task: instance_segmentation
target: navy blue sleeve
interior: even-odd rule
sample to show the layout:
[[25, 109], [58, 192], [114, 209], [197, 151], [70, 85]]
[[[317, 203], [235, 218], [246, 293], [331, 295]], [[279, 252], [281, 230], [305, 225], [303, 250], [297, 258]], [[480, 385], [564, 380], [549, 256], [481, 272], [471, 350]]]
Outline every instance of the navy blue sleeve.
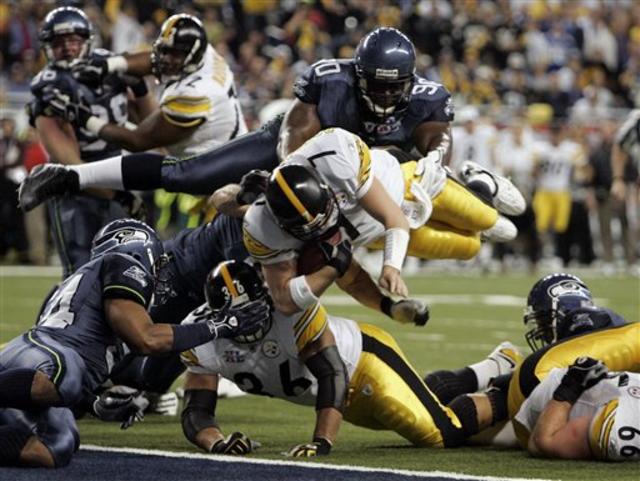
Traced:
[[126, 254], [105, 254], [101, 268], [102, 290], [102, 295], [103, 299], [127, 299], [138, 303], [146, 308], [148, 307], [152, 298], [154, 289], [154, 281], [152, 277], [137, 260], [127, 255]]
[[320, 101], [321, 88], [316, 78], [315, 69], [318, 64], [317, 62], [311, 66], [298, 78], [294, 84], [294, 94], [299, 100], [306, 103], [316, 104]]
[[412, 103], [422, 111], [421, 116], [423, 122], [452, 122], [454, 119], [454, 108], [451, 95], [447, 89], [441, 84], [417, 77], [412, 92]]

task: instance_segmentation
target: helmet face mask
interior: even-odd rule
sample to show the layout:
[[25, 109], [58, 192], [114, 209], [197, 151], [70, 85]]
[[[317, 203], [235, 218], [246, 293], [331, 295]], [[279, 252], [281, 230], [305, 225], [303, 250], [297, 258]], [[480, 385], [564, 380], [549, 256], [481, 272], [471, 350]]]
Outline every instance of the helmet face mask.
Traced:
[[243, 262], [226, 261], [221, 263], [208, 274], [205, 286], [205, 297], [213, 315], [217, 317], [236, 317], [239, 326], [244, 326], [243, 334], [235, 337], [234, 341], [241, 343], [250, 343], [260, 341], [269, 330], [271, 326], [271, 319], [272, 303], [262, 279], [256, 270], [251, 266]]
[[529, 328], [524, 337], [534, 352], [559, 340], [559, 330], [566, 330], [565, 322], [570, 322], [570, 313], [576, 309], [583, 307], [594, 307], [592, 295], [587, 286], [578, 278], [570, 274], [558, 273], [544, 277], [534, 284], [528, 296], [527, 303], [523, 319], [525, 326]]
[[50, 12], [45, 19], [39, 35], [39, 39], [43, 46], [43, 50], [49, 63], [59, 68], [68, 69], [75, 63], [88, 57], [92, 50], [93, 30], [91, 23], [82, 11], [73, 7], [60, 7]]
[[154, 42], [151, 56], [152, 68], [153, 73], [161, 83], [166, 83], [176, 81], [200, 69], [204, 63], [204, 57], [208, 44], [205, 31], [199, 19], [190, 15], [178, 14], [170, 17], [163, 23], [160, 34]]
[[358, 80], [357, 87], [360, 98], [368, 110], [376, 116], [383, 118], [392, 115], [401, 115], [408, 107], [414, 80], [415, 64], [415, 51], [412, 42], [401, 32], [392, 28], [378, 28], [365, 36], [357, 47], [355, 55], [355, 69]]

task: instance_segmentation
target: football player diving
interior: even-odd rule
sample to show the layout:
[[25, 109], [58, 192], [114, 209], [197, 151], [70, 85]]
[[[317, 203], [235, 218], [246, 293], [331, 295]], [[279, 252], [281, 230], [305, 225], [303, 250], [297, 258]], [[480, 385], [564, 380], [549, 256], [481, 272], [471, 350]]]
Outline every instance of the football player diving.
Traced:
[[[554, 368], [568, 368], [580, 357], [586, 356], [602, 363], [611, 371], [640, 372], [640, 322], [628, 323], [612, 310], [596, 306], [591, 292], [586, 285], [574, 275], [563, 273], [556, 273], [544, 277], [536, 282], [529, 293], [524, 318], [525, 325], [529, 328], [525, 337], [533, 352], [522, 361], [511, 374], [498, 377], [492, 381], [493, 391], [502, 392], [502, 396], [494, 397], [501, 401], [494, 406], [497, 420], [512, 420], [517, 440], [525, 450], [529, 444], [532, 423], [523, 424], [514, 419], [526, 400]], [[465, 392], [469, 393], [476, 390], [474, 374], [465, 369], [457, 371], [437, 371], [428, 375], [425, 380], [437, 396], [445, 402]]]
[[640, 374], [632, 372], [610, 373], [604, 363], [588, 357], [579, 357], [569, 368], [554, 368], [532, 392], [520, 408], [513, 421], [523, 431], [531, 433], [526, 447], [533, 456], [569, 459], [593, 459], [605, 461], [640, 461]]
[[[491, 234], [498, 219], [498, 213], [445, 174], [443, 167], [435, 165], [424, 168], [425, 160], [408, 162], [400, 166], [395, 157], [385, 150], [371, 149], [356, 135], [338, 128], [321, 131], [286, 159], [268, 178], [262, 173], [263, 186], [257, 180], [253, 194], [264, 188], [266, 194], [251, 205], [244, 216], [244, 237], [247, 250], [262, 267], [277, 308], [287, 313], [308, 308], [336, 278], [320, 269], [310, 275], [300, 275], [298, 257], [304, 258], [304, 244], [319, 242], [327, 248], [333, 243], [336, 262], [340, 251], [355, 246], [370, 246], [375, 241], [383, 237], [384, 259], [379, 285], [393, 295], [407, 296], [408, 291], [400, 275], [406, 253], [425, 259], [474, 257], [480, 246], [480, 230]], [[363, 283], [355, 282], [348, 291], [364, 305], [377, 308], [379, 300], [377, 291], [365, 288], [364, 280], [369, 276], [355, 263], [342, 266], [338, 273], [345, 285], [352, 284], [349, 280], [362, 279]], [[249, 175], [260, 179], [260, 172], [245, 175], [244, 189], [237, 186], [237, 199], [248, 192]], [[464, 212], [476, 212], [476, 218], [465, 216]], [[460, 203], [476, 204], [471, 208]]]
[[[219, 318], [234, 318], [240, 326], [249, 325], [242, 336], [207, 343], [184, 352], [182, 357], [188, 369], [185, 385], [185, 402], [182, 414], [182, 428], [187, 439], [207, 452], [231, 454], [248, 454], [256, 445], [243, 433], [235, 432], [225, 437], [215, 417], [219, 375], [232, 380], [245, 391], [254, 394], [273, 396], [299, 404], [316, 406], [316, 423], [310, 442], [303, 442], [292, 447], [286, 455], [294, 457], [307, 457], [330, 454], [342, 420], [367, 428], [393, 430], [418, 447], [458, 447], [465, 438], [485, 426], [469, 415], [468, 399], [454, 400], [447, 405], [438, 400], [407, 361], [393, 337], [378, 327], [330, 315], [319, 302], [302, 311], [289, 316], [274, 307], [269, 293], [255, 268], [240, 262], [222, 262], [208, 277], [206, 288], [207, 304], [190, 314], [182, 325], [193, 325]], [[473, 412], [490, 410], [489, 401], [480, 398]]]
[[[78, 102], [86, 105], [96, 121], [107, 122], [122, 126], [128, 121], [128, 94], [132, 96], [140, 118], [144, 118], [153, 110], [155, 103], [148, 93], [145, 82], [113, 73], [103, 78], [101, 82], [78, 82], [72, 75], [72, 67], [79, 62], [107, 58], [112, 54], [105, 50], [92, 48], [93, 27], [82, 10], [71, 7], [61, 7], [50, 12], [46, 17], [40, 30], [39, 37], [47, 62], [45, 68], [35, 76], [31, 83], [31, 90], [34, 98], [29, 105], [30, 123], [35, 127], [52, 162], [68, 165], [82, 165], [121, 154], [119, 146], [99, 138], [92, 130], [70, 122], [52, 107], [51, 101], [62, 96], [72, 102]], [[55, 245], [63, 267], [63, 276], [67, 277], [78, 267], [89, 260], [91, 244], [94, 235], [101, 227], [111, 220], [136, 214], [141, 202], [128, 192], [94, 189], [51, 199], [47, 205]]]
[[[449, 122], [454, 118], [451, 97], [441, 85], [421, 78], [415, 74], [415, 51], [409, 39], [396, 29], [380, 28], [366, 35], [357, 48], [355, 58], [350, 60], [326, 60], [315, 64], [298, 80], [295, 91], [298, 98], [284, 119], [275, 119], [257, 131], [245, 135], [209, 152], [180, 161], [151, 154], [137, 154], [109, 159], [102, 164], [68, 169], [51, 166], [29, 176], [21, 186], [20, 201], [24, 209], [29, 210], [47, 198], [67, 192], [98, 186], [140, 190], [163, 188], [169, 191], [206, 195], [225, 185], [238, 182], [243, 174], [253, 169], [273, 170], [279, 163], [279, 152], [283, 158], [321, 130], [332, 127], [339, 127], [357, 134], [370, 146], [396, 146], [405, 152], [403, 160], [425, 156], [425, 166], [442, 164], [449, 156], [450, 147]], [[525, 202], [518, 190], [506, 179], [466, 163], [459, 176], [460, 180], [503, 213], [517, 215], [524, 210]], [[464, 212], [467, 218], [483, 217], [482, 213]], [[476, 206], [461, 201], [468, 209]], [[418, 152], [417, 157], [410, 156], [413, 149]], [[458, 197], [452, 194], [452, 203]]]
[[110, 222], [98, 232], [93, 242], [90, 260], [55, 288], [44, 302], [35, 327], [9, 342], [0, 353], [0, 465], [19, 465], [49, 467], [66, 466], [79, 445], [79, 436], [71, 408], [92, 412], [102, 419], [122, 421], [124, 427], [131, 425], [141, 414], [146, 405], [132, 403], [127, 405], [111, 404], [93, 394], [108, 377], [113, 367], [129, 349], [148, 355], [184, 351], [217, 337], [242, 334], [242, 328], [231, 319], [209, 320], [203, 323], [188, 325], [153, 324], [147, 312], [156, 286], [158, 268], [164, 257], [162, 245], [155, 232], [144, 223], [129, 218]]

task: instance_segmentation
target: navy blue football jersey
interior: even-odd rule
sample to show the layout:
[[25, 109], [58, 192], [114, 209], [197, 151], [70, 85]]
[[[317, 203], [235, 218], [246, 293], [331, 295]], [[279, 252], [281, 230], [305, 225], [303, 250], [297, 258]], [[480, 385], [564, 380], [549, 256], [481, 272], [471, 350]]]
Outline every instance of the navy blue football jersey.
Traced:
[[132, 257], [116, 253], [109, 253], [85, 264], [58, 286], [45, 302], [41, 310], [35, 329], [46, 333], [61, 344], [70, 347], [80, 355], [85, 362], [89, 384], [93, 389], [105, 381], [114, 364], [120, 360], [125, 353], [122, 345], [105, 317], [103, 303], [105, 299], [119, 298], [134, 301], [147, 308], [152, 300], [155, 281], [139, 262]]
[[415, 146], [412, 136], [416, 127], [424, 122], [449, 122], [453, 120], [453, 106], [450, 94], [441, 84], [427, 80], [416, 75], [408, 107], [405, 111], [382, 119], [371, 114], [358, 97], [354, 59], [332, 59], [319, 61], [311, 66], [295, 83], [294, 92], [298, 99], [306, 103], [315, 104], [322, 128], [339, 127], [359, 135], [370, 146], [383, 146], [394, 145], [408, 152]]
[[[112, 123], [122, 126], [126, 123], [128, 115], [127, 100], [127, 82], [117, 74], [108, 75], [100, 86], [90, 86], [80, 83], [74, 78], [69, 70], [60, 69], [53, 66], [47, 66], [38, 73], [31, 82], [31, 91], [34, 98], [30, 103], [29, 108], [30, 123], [34, 126], [36, 117], [43, 115], [52, 115], [47, 111], [45, 98], [50, 90], [57, 88], [66, 93], [78, 93], [90, 101], [93, 115]], [[86, 162], [119, 155], [121, 151], [120, 147], [99, 138], [85, 129], [73, 128], [79, 145], [82, 160]], [[91, 57], [104, 57], [112, 55], [108, 50], [97, 49], [91, 52]]]
[[557, 329], [558, 341], [578, 334], [600, 329], [623, 326], [628, 323], [625, 319], [610, 309], [598, 307], [579, 307], [568, 312], [561, 321], [558, 322]]

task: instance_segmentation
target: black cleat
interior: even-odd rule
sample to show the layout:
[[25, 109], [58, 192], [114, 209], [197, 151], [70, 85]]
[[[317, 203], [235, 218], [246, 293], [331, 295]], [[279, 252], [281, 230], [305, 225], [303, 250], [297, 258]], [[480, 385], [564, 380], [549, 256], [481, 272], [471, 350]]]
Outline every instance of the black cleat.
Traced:
[[26, 212], [30, 211], [43, 202], [53, 197], [69, 193], [73, 194], [79, 192], [79, 178], [77, 173], [62, 165], [56, 164], [45, 164], [35, 168], [20, 185], [18, 193], [19, 203], [20, 207]]

